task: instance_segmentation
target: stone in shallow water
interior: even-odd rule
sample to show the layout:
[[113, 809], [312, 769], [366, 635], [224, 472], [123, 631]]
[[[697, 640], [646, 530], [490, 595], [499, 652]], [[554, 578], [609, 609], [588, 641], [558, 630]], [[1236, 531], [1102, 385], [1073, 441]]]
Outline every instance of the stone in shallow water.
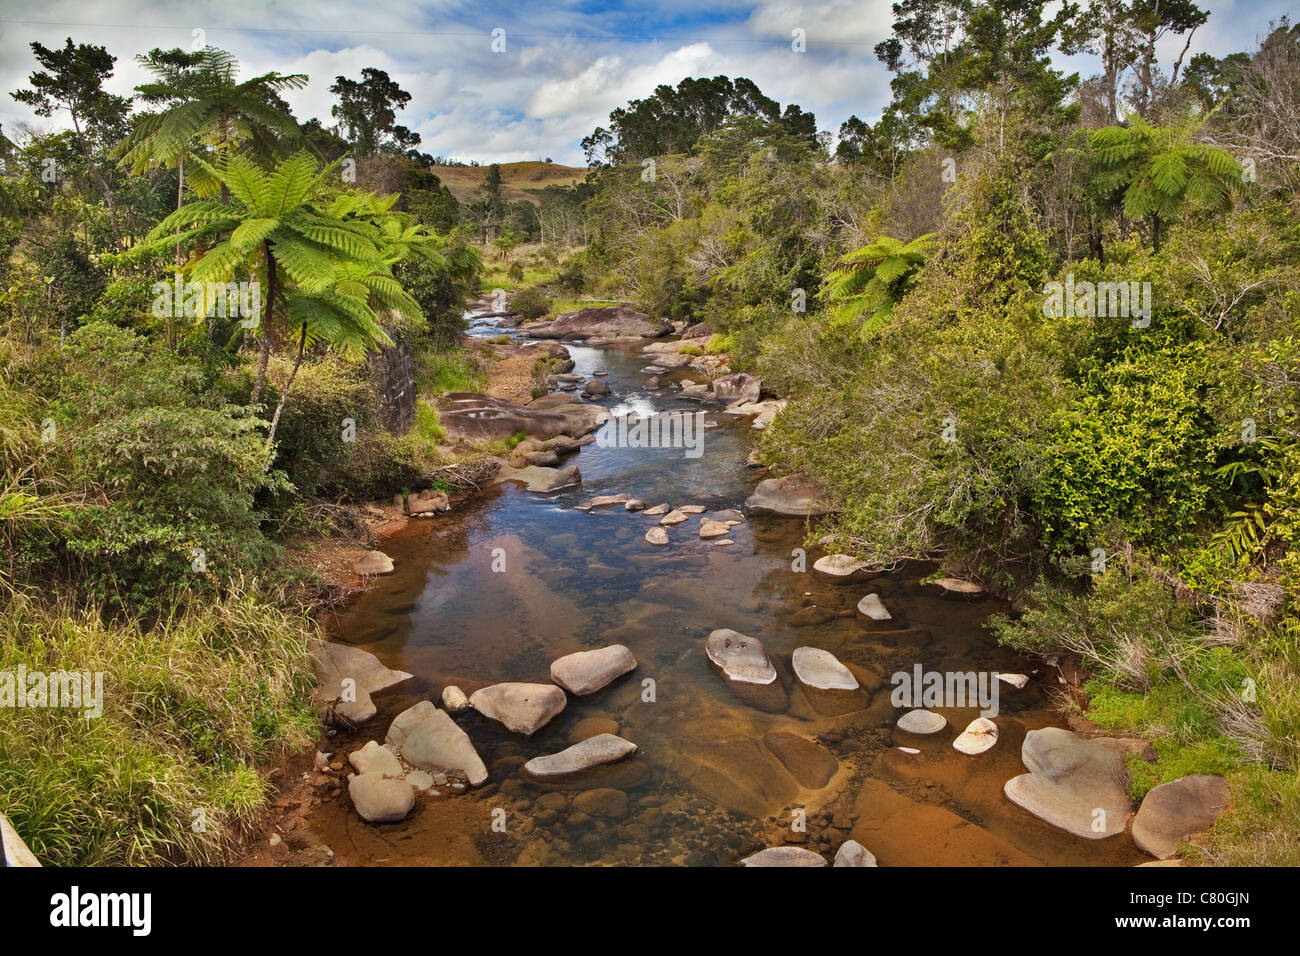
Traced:
[[530, 736], [565, 709], [567, 699], [563, 690], [554, 685], [514, 682], [507, 682], [490, 686], [475, 692], [470, 698], [470, 705], [488, 718], [497, 720], [514, 732]]
[[1229, 803], [1230, 793], [1227, 782], [1222, 777], [1210, 775], [1190, 775], [1154, 787], [1144, 798], [1134, 819], [1131, 832], [1135, 843], [1144, 851], [1163, 861], [1175, 856], [1178, 843], [1197, 833], [1208, 830]]
[[358, 774], [375, 772], [385, 776], [402, 777], [405, 772], [396, 756], [389, 750], [372, 740], [359, 750], [351, 753], [348, 758], [349, 762]]
[[811, 789], [820, 789], [827, 784], [838, 769], [838, 761], [827, 749], [815, 742], [797, 734], [786, 732], [772, 732], [763, 737], [763, 743], [800, 784]]
[[614, 680], [636, 668], [637, 662], [629, 649], [625, 645], [617, 644], [593, 650], [577, 652], [561, 657], [552, 663], [550, 671], [552, 680], [574, 695], [581, 696], [598, 691]]
[[833, 578], [840, 579], [846, 578], [856, 575], [868, 567], [867, 563], [847, 554], [832, 554], [821, 557], [814, 562], [814, 570]]
[[715, 629], [706, 640], [706, 651], [711, 661], [723, 670], [724, 675], [730, 680], [739, 683], [767, 685], [776, 681], [777, 675], [759, 640], [742, 634], [731, 629]]
[[645, 536], [645, 540], [652, 545], [668, 545], [669, 539], [666, 530], [661, 527], [653, 527], [646, 532]]
[[878, 863], [874, 855], [857, 841], [850, 839], [840, 846], [832, 866], [836, 867], [877, 867]]
[[443, 689], [441, 696], [442, 703], [446, 711], [453, 714], [462, 712], [469, 707], [469, 701], [462, 689], [452, 684]]
[[634, 498], [625, 502], [625, 510], [629, 512], [634, 512], [643, 510], [645, 506], [644, 500]]
[[833, 510], [823, 502], [824, 489], [816, 482], [790, 477], [768, 479], [759, 482], [754, 492], [745, 502], [746, 507], [753, 510], [768, 511], [787, 516], [817, 516], [827, 514]]
[[925, 709], [916, 709], [905, 714], [897, 721], [897, 729], [919, 735], [931, 735], [944, 729], [947, 725], [947, 720], [940, 714]]
[[677, 510], [684, 514], [691, 515], [700, 514], [707, 510], [705, 507], [697, 505], [681, 505]]
[[637, 745], [613, 734], [604, 733], [586, 739], [557, 753], [534, 758], [525, 763], [524, 770], [533, 776], [546, 777], [576, 773], [597, 766], [621, 760], [636, 752]]
[[430, 701], [424, 700], [395, 717], [385, 739], [412, 767], [425, 770], [463, 773], [474, 787], [487, 781], [487, 770], [468, 736], [450, 717], [445, 711], [438, 710]]
[[590, 510], [595, 508], [618, 504], [626, 504], [633, 500], [630, 495], [624, 494], [618, 494], [616, 495], [606, 495], [598, 496], [582, 504], [575, 507], [579, 510]]
[[679, 509], [667, 513], [661, 520], [661, 525], [666, 526], [673, 526], [685, 522], [687, 518], [686, 514]]
[[740, 864], [747, 867], [824, 867], [828, 865], [824, 857], [809, 850], [792, 846], [784, 846], [766, 849], [743, 859]]
[[983, 753], [992, 748], [998, 741], [998, 727], [991, 719], [980, 717], [970, 723], [962, 734], [953, 741], [953, 747], [960, 752], [971, 755]]
[[831, 653], [822, 649], [803, 646], [795, 649], [792, 656], [793, 669], [798, 680], [807, 686], [821, 690], [857, 690], [859, 683], [849, 670]]
[[432, 789], [434, 782], [433, 776], [427, 772], [422, 770], [415, 770], [406, 774], [404, 778], [407, 783], [418, 792], [426, 792]]
[[858, 602], [857, 612], [872, 622], [886, 622], [893, 619], [877, 593], [871, 593], [866, 595]]
[[1024, 674], [998, 673], [998, 680], [1007, 684], [1016, 689], [1023, 689], [1029, 683], [1029, 678]]
[[349, 795], [358, 814], [367, 822], [380, 823], [400, 822], [413, 810], [415, 800], [413, 788], [404, 780], [391, 778], [376, 772], [353, 775], [348, 784]]
[[658, 516], [667, 514], [670, 509], [670, 505], [667, 503], [662, 503], [652, 507], [644, 509], [643, 513], [648, 516]]
[[[318, 694], [324, 701], [338, 701], [333, 709], [344, 718], [355, 723], [363, 723], [376, 715], [377, 709], [371, 698], [372, 694], [411, 678], [412, 674], [387, 668], [373, 654], [352, 646], [330, 642], [315, 642], [310, 646], [318, 680]], [[343, 681], [351, 679], [356, 699], [352, 701], [340, 701], [344, 693]]]
[[1013, 778], [1004, 785], [1004, 792], [1011, 801], [1046, 822], [1086, 839], [1100, 839], [1117, 835], [1124, 831], [1132, 806], [1126, 791], [1116, 782], [1124, 778], [1124, 754], [1137, 751], [1139, 743], [1111, 738], [1081, 738], [1067, 730], [1050, 727], [1031, 731], [1026, 735], [1021, 752], [1022, 761], [1030, 772]]
[[704, 519], [701, 523], [698, 536], [702, 539], [724, 538], [730, 531], [730, 524]]
[[394, 572], [394, 564], [392, 559], [382, 551], [372, 550], [364, 553], [354, 562], [353, 571], [359, 575], [382, 575]]
[[985, 589], [978, 583], [958, 578], [946, 577], [934, 582], [945, 597], [970, 600], [982, 598], [986, 595]]
[[626, 793], [621, 790], [605, 787], [581, 792], [575, 796], [573, 804], [575, 809], [592, 817], [603, 818], [618, 818], [626, 814], [629, 802]]

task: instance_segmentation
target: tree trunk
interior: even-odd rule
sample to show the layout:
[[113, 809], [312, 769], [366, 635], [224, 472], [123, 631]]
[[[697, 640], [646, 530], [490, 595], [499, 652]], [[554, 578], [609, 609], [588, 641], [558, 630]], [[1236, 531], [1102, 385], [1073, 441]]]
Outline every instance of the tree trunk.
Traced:
[[267, 277], [267, 296], [261, 320], [262, 332], [262, 349], [259, 367], [250, 401], [253, 406], [257, 404], [265, 383], [271, 348], [271, 338], [272, 318], [274, 307], [276, 276], [274, 259], [268, 242], [264, 242]]
[[301, 364], [304, 354], [307, 329], [306, 323], [304, 323], [301, 330], [299, 350], [290, 375], [281, 393], [269, 430], [267, 441], [268, 448], [273, 444], [275, 436], [287, 396]]

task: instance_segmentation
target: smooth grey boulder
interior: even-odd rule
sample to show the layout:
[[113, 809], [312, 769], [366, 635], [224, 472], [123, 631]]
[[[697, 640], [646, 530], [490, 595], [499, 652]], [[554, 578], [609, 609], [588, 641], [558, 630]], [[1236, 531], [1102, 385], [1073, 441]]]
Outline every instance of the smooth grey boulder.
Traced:
[[786, 516], [818, 516], [828, 514], [835, 510], [826, 503], [824, 489], [820, 484], [811, 480], [792, 477], [766, 479], [758, 483], [753, 493], [745, 500], [746, 507], [758, 511], [767, 511]]
[[765, 849], [741, 860], [742, 865], [748, 867], [824, 867], [829, 865], [823, 856], [806, 849], [795, 846], [784, 846]]
[[534, 758], [525, 763], [524, 768], [527, 773], [539, 777], [553, 777], [576, 773], [597, 766], [622, 760], [636, 752], [637, 746], [621, 737], [607, 732], [586, 739], [557, 753]]
[[445, 711], [439, 710], [429, 701], [425, 700], [404, 711], [394, 719], [388, 730], [386, 741], [411, 766], [428, 771], [454, 772], [464, 774], [472, 786], [479, 786], [488, 779], [487, 769], [468, 736], [450, 717]]
[[[375, 655], [353, 646], [330, 642], [314, 642], [310, 649], [318, 680], [317, 692], [322, 700], [334, 702], [333, 710], [346, 720], [355, 723], [363, 723], [376, 715], [377, 709], [371, 698], [372, 694], [412, 678], [410, 673], [390, 669], [383, 665]], [[354, 696], [355, 700], [342, 700], [346, 696]]]
[[550, 669], [551, 679], [557, 684], [576, 696], [582, 696], [597, 692], [619, 677], [637, 668], [636, 659], [625, 645], [617, 644], [593, 650], [576, 652], [560, 658], [553, 662]]
[[1134, 841], [1141, 849], [1160, 860], [1169, 859], [1176, 855], [1178, 844], [1194, 834], [1208, 830], [1230, 802], [1229, 786], [1224, 778], [1212, 775], [1190, 775], [1156, 786], [1145, 796], [1134, 819], [1131, 831]]
[[477, 691], [469, 697], [471, 706], [484, 716], [499, 721], [511, 731], [530, 736], [565, 709], [567, 698], [562, 689], [552, 684], [542, 684], [515, 682], [507, 682], [490, 686]]
[[373, 823], [389, 823], [404, 820], [414, 807], [415, 791], [405, 780], [385, 776], [381, 773], [371, 772], [353, 776], [348, 783], [349, 795], [357, 812], [365, 821]]
[[792, 655], [793, 668], [797, 679], [806, 686], [820, 690], [856, 690], [860, 684], [850, 671], [830, 652], [822, 649], [804, 646], [795, 649]]
[[1031, 731], [1026, 735], [1021, 752], [1022, 761], [1030, 772], [1013, 778], [1004, 785], [1004, 793], [1014, 803], [1046, 822], [1086, 839], [1102, 839], [1123, 833], [1133, 806], [1121, 782], [1125, 778], [1124, 757], [1135, 749], [1134, 743], [1111, 738], [1082, 738], [1067, 730], [1050, 727]]
[[706, 652], [710, 660], [721, 669], [729, 680], [739, 683], [766, 685], [776, 682], [777, 674], [760, 641], [730, 629], [716, 629], [707, 637]]

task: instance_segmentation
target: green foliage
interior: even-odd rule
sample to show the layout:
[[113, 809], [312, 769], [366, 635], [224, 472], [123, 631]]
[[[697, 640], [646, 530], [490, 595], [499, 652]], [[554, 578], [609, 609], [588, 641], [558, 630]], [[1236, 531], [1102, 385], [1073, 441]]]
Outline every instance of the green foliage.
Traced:
[[551, 311], [553, 303], [552, 299], [544, 289], [530, 287], [515, 293], [512, 297], [510, 303], [511, 311], [521, 314], [528, 320], [535, 320], [547, 314]]
[[881, 237], [869, 244], [843, 256], [824, 280], [821, 293], [834, 310], [833, 327], [859, 324], [859, 335], [867, 338], [888, 321], [898, 303], [916, 282], [927, 255], [934, 247], [933, 236], [925, 235], [906, 243], [888, 236]]

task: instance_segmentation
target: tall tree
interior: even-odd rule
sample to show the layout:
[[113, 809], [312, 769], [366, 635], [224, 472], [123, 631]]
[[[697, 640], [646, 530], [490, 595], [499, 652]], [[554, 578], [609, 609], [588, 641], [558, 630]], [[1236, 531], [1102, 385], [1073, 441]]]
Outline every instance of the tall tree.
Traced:
[[257, 404], [265, 383], [270, 354], [275, 344], [289, 336], [297, 337], [296, 360], [271, 421], [268, 442], [273, 441], [284, 404], [308, 346], [318, 341], [351, 354], [392, 343], [376, 315], [376, 308], [397, 309], [418, 322], [424, 319], [419, 306], [392, 275], [393, 264], [407, 254], [411, 245], [428, 239], [421, 229], [392, 229], [394, 195], [381, 199], [370, 194], [335, 190], [329, 185], [338, 162], [319, 170], [314, 159], [304, 151], [266, 171], [239, 154], [225, 154], [213, 165], [195, 161], [230, 190], [229, 204], [200, 199], [167, 217], [150, 233], [152, 243], [168, 243], [167, 233], [180, 225], [184, 241], [203, 243], [209, 247], [190, 272], [191, 282], [230, 282], [243, 270], [258, 277], [264, 291], [261, 315], [262, 352], [250, 402]]
[[[205, 149], [223, 153], [241, 147], [265, 163], [281, 153], [285, 141], [292, 143], [299, 137], [299, 127], [278, 95], [283, 90], [304, 88], [308, 78], [303, 74], [283, 75], [273, 71], [238, 81], [239, 62], [228, 52], [210, 46], [200, 51], [155, 49], [135, 59], [156, 78], [135, 88], [143, 102], [160, 109], [141, 116], [113, 153], [136, 174], [157, 164], [178, 167], [177, 209], [182, 206], [185, 182], [184, 162], [187, 154]], [[220, 183], [212, 183], [213, 188], [225, 189]]]
[[382, 70], [368, 67], [362, 70], [362, 78], [359, 82], [339, 75], [329, 90], [339, 96], [339, 103], [331, 108], [331, 114], [338, 122], [338, 127], [352, 144], [357, 156], [368, 156], [378, 152], [406, 153], [419, 145], [422, 137], [396, 122], [397, 111], [404, 109], [412, 95], [405, 91]]
[[130, 99], [107, 93], [103, 88], [104, 82], [112, 76], [116, 59], [103, 46], [76, 44], [68, 37], [64, 48], [50, 49], [35, 41], [29, 45], [42, 69], [29, 74], [31, 88], [15, 91], [11, 94], [14, 99], [30, 106], [38, 116], [50, 117], [60, 110], [67, 110], [72, 122], [78, 148], [89, 170], [104, 194], [115, 239], [119, 236], [113, 190], [98, 167], [95, 156], [96, 149], [119, 134], [131, 107]]

